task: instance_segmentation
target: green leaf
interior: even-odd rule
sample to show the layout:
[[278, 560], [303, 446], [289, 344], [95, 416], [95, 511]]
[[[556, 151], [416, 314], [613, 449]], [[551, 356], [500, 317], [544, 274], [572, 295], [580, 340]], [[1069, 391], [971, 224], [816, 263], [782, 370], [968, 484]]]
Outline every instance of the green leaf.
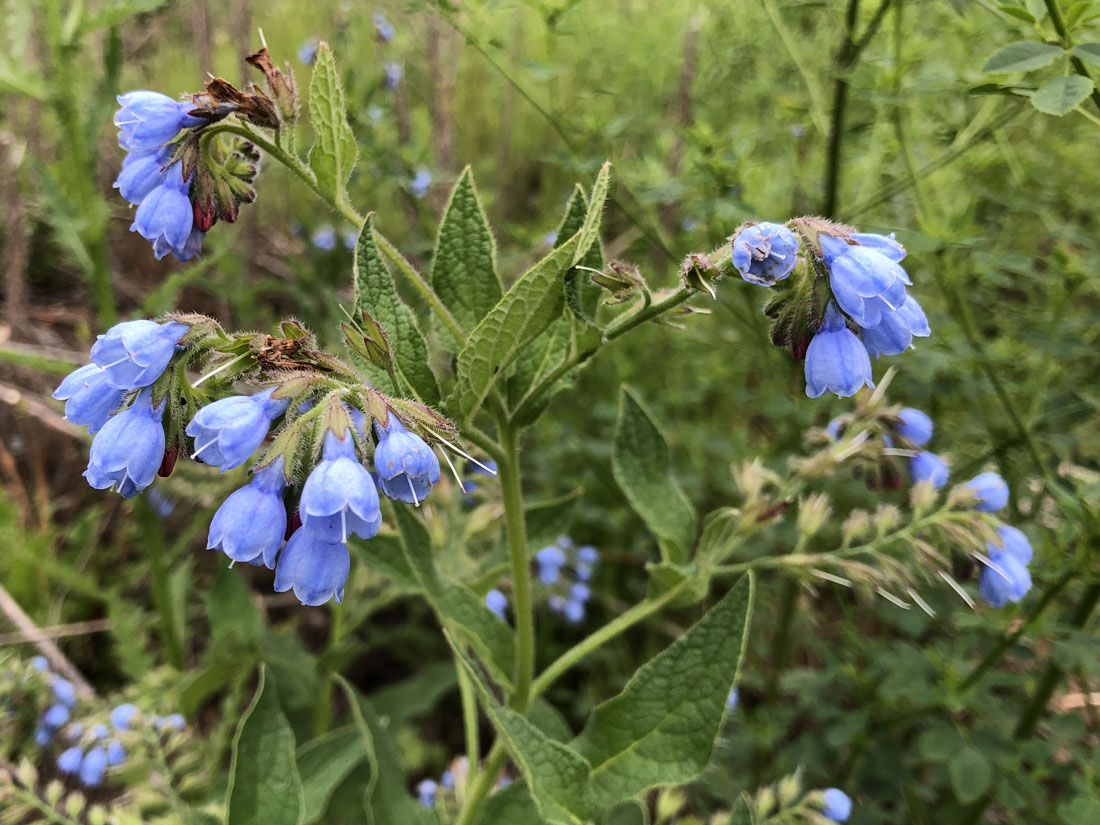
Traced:
[[405, 386], [397, 389], [402, 392], [410, 392], [426, 404], [433, 405], [439, 403], [440, 393], [436, 379], [429, 365], [428, 348], [413, 313], [398, 294], [394, 280], [376, 245], [372, 219], [368, 217], [358, 236], [354, 266], [355, 316], [362, 310], [368, 312], [385, 330], [394, 353], [396, 371]]
[[457, 680], [454, 663], [448, 660], [430, 664], [418, 670], [414, 675], [402, 682], [384, 687], [373, 693], [369, 697], [373, 707], [380, 716], [390, 719], [391, 723], [402, 722], [422, 715], [430, 711], [443, 696], [456, 688]]
[[1086, 43], [1076, 45], [1073, 50], [1074, 55], [1083, 61], [1093, 66], [1100, 66], [1100, 43]]
[[476, 190], [471, 172], [468, 166], [463, 172], [453, 191], [442, 220], [431, 269], [431, 284], [442, 302], [450, 311], [461, 328], [468, 331], [476, 327], [501, 299], [502, 289], [495, 267], [495, 244]]
[[579, 237], [575, 236], [555, 250], [521, 277], [473, 331], [457, 358], [456, 381], [453, 403], [467, 420], [475, 413], [505, 367], [512, 363], [527, 344], [549, 327], [560, 314], [563, 306], [562, 278], [570, 267]]
[[730, 819], [728, 825], [755, 825], [756, 817], [755, 819], [753, 808], [748, 797], [743, 793], [732, 806]]
[[572, 519], [572, 515], [581, 495], [581, 489], [576, 489], [553, 499], [533, 502], [525, 507], [525, 523], [529, 547], [534, 551], [557, 540], [557, 538], [567, 531]]
[[603, 165], [593, 186], [591, 197], [588, 202], [587, 209], [581, 231], [581, 236], [572, 261], [573, 265], [580, 263], [588, 252], [599, 239], [599, 229], [602, 218], [602, 212], [609, 188], [610, 162], [606, 161]]
[[345, 694], [370, 766], [370, 776], [365, 797], [365, 805], [369, 825], [439, 825], [434, 815], [411, 796], [407, 788], [405, 772], [397, 747], [389, 731], [368, 700], [360, 694], [341, 676], [335, 675], [335, 679]]
[[1034, 41], [1018, 41], [1007, 45], [992, 55], [981, 69], [986, 73], [1003, 73], [1029, 71], [1048, 65], [1064, 53], [1060, 46]]
[[1045, 83], [1031, 95], [1031, 102], [1036, 109], [1049, 115], [1063, 116], [1074, 109], [1086, 99], [1094, 88], [1092, 80], [1078, 75], [1069, 75], [1055, 78]]
[[242, 718], [234, 740], [229, 782], [226, 798], [227, 821], [233, 825], [298, 825], [302, 820], [304, 809], [302, 782], [296, 765], [294, 735], [281, 709], [275, 684], [266, 678], [266, 668], [261, 667], [255, 697]]
[[154, 11], [165, 5], [167, 0], [107, 0], [99, 10], [81, 19], [76, 31], [75, 40], [99, 29], [119, 25], [140, 14]]
[[587, 790], [590, 765], [573, 748], [549, 738], [525, 717], [501, 705], [483, 680], [480, 668], [451, 642], [455, 655], [474, 683], [482, 705], [494, 727], [502, 738], [523, 774], [535, 804], [544, 820], [557, 825], [578, 825], [587, 821], [591, 813]]
[[992, 765], [982, 752], [971, 746], [966, 746], [952, 757], [948, 764], [948, 771], [953, 790], [959, 801], [965, 804], [972, 803], [981, 797], [990, 786], [993, 776]]
[[393, 507], [408, 562], [426, 598], [443, 624], [473, 645], [492, 667], [494, 677], [509, 686], [514, 664], [514, 638], [509, 627], [489, 610], [484, 601], [465, 585], [443, 577], [436, 568], [429, 534], [420, 520], [409, 507], [395, 502]]
[[332, 50], [323, 40], [319, 45], [310, 84], [309, 103], [312, 127], [315, 135], [315, 141], [309, 155], [310, 166], [321, 190], [340, 203], [346, 202], [345, 185], [356, 162], [357, 148], [355, 137], [347, 121], [344, 94]]
[[1002, 4], [998, 6], [999, 10], [1008, 15], [1029, 23], [1034, 23], [1036, 19], [1025, 9], [1017, 6], [1006, 4]]
[[391, 534], [382, 534], [367, 540], [354, 537], [349, 540], [350, 549], [373, 570], [382, 573], [395, 585], [403, 591], [412, 592], [419, 592], [421, 588], [419, 580], [410, 567], [400, 538]]
[[294, 755], [302, 781], [304, 805], [303, 823], [312, 823], [322, 818], [333, 793], [349, 774], [368, 757], [360, 729], [353, 725], [348, 725], [331, 731], [301, 746]]
[[695, 517], [688, 499], [671, 476], [668, 448], [664, 438], [649, 415], [629, 389], [623, 385], [620, 395], [620, 409], [611, 461], [614, 477], [633, 508], [659, 540], [665, 560], [680, 563], [686, 559], [695, 532]]
[[708, 765], [726, 710], [726, 701], [736, 680], [748, 632], [754, 588], [752, 576], [746, 576], [677, 641], [645, 665], [634, 676], [619, 695], [595, 708], [585, 728], [572, 745], [592, 766], [590, 790], [599, 807], [609, 807], [655, 786], [680, 784], [694, 780]]
[[264, 627], [263, 619], [252, 600], [251, 593], [245, 584], [239, 570], [235, 571], [227, 566], [219, 566], [213, 582], [205, 596], [206, 613], [210, 627], [211, 638], [219, 645], [249, 643], [255, 643], [263, 633]]
[[503, 790], [495, 792], [489, 797], [476, 821], [481, 825], [543, 825], [543, 820], [524, 782], [516, 781]]
[[[565, 280], [565, 291], [567, 304], [575, 317], [585, 325], [595, 325], [598, 308], [604, 294], [602, 289], [592, 281], [590, 269], [602, 271], [604, 267], [604, 258], [601, 244], [593, 243], [572, 269], [567, 274]], [[583, 188], [578, 184], [575, 188], [566, 209], [562, 222], [557, 231], [559, 246], [583, 228], [587, 217], [592, 211], [588, 204]], [[577, 269], [581, 265], [586, 269]]]

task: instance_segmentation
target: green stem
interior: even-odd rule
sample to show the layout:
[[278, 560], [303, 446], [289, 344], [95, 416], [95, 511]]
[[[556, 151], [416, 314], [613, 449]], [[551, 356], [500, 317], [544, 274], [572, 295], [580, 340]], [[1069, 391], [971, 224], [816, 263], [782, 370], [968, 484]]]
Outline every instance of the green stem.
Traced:
[[[316, 717], [317, 735], [324, 735], [331, 727], [333, 699], [337, 689], [335, 673], [326, 667], [325, 683], [317, 706]], [[331, 607], [331, 624], [330, 635], [326, 650], [327, 658], [331, 659], [344, 637], [345, 619], [345, 607], [334, 603]]]
[[619, 317], [609, 324], [604, 333], [604, 339], [609, 342], [647, 321], [652, 319], [680, 305], [693, 295], [694, 291], [685, 286], [681, 286], [663, 298], [627, 315]]
[[478, 772], [480, 757], [480, 750], [478, 720], [478, 710], [473, 686], [464, 668], [456, 661], [456, 671], [462, 709], [466, 753], [468, 765], [467, 783], [474, 781]]
[[858, 56], [858, 52], [855, 37], [855, 30], [859, 9], [859, 0], [848, 0], [845, 22], [844, 40], [836, 58], [834, 87], [826, 162], [826, 169], [824, 190], [823, 213], [825, 217], [833, 217], [836, 213], [841, 167], [841, 151], [849, 86], [846, 75]]
[[160, 637], [168, 661], [175, 669], [183, 669], [183, 651], [181, 639], [177, 636], [170, 584], [170, 574], [162, 524], [158, 516], [143, 498], [135, 502], [134, 510], [145, 549], [149, 559], [153, 601], [159, 617]]
[[507, 754], [498, 738], [491, 749], [484, 768], [469, 787], [465, 803], [455, 825], [471, 825], [475, 822], [483, 804], [490, 791], [497, 776], [504, 764]]
[[516, 657], [514, 687], [508, 705], [521, 714], [527, 710], [534, 671], [535, 644], [533, 612], [527, 542], [518, 453], [518, 433], [510, 427], [502, 427], [501, 440], [504, 461], [499, 464], [507, 538], [513, 583], [513, 610], [516, 626]]
[[80, 825], [77, 821], [64, 816], [48, 805], [33, 793], [14, 784], [14, 779], [10, 787], [15, 791], [17, 796], [21, 797], [24, 802], [34, 807], [51, 822], [60, 825]]

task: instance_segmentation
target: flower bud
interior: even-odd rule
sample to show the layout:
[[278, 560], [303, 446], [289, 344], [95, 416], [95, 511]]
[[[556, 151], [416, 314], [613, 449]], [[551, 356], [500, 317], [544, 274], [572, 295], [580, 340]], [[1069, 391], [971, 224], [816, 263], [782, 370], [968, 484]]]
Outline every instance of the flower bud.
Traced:
[[824, 494], [818, 494], [809, 496], [800, 500], [797, 518], [797, 528], [800, 535], [807, 538], [817, 533], [829, 517], [831, 510], [828, 496]]

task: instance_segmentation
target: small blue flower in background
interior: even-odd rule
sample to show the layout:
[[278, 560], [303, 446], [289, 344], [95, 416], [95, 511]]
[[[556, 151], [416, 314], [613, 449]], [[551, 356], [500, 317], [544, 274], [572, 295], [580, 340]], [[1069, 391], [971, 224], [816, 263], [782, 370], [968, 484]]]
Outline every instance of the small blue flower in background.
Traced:
[[546, 245], [552, 248], [556, 246], [558, 238], [558, 232], [552, 231], [547, 233], [544, 239]]
[[313, 231], [310, 238], [313, 245], [318, 248], [325, 251], [330, 251], [334, 249], [336, 244], [336, 236], [334, 227], [328, 224], [324, 224]]
[[829, 302], [822, 326], [812, 339], [806, 352], [805, 373], [807, 383], [806, 394], [814, 399], [828, 390], [842, 397], [852, 396], [865, 385], [873, 388], [870, 358], [866, 350], [855, 335], [848, 329], [843, 317], [833, 302]]
[[379, 477], [379, 485], [387, 497], [419, 506], [439, 479], [440, 469], [439, 461], [431, 447], [419, 436], [408, 431], [394, 414], [390, 413], [388, 422], [385, 427], [375, 421], [375, 430], [379, 440], [374, 455], [374, 465]]
[[125, 498], [132, 498], [152, 483], [161, 464], [165, 449], [165, 436], [161, 421], [166, 404], [162, 401], [160, 407], [153, 408], [152, 391], [147, 388], [139, 392], [129, 408], [111, 418], [96, 435], [91, 446], [88, 469], [83, 474], [94, 489], [114, 488]]
[[53, 730], [44, 726], [38, 726], [35, 730], [33, 739], [39, 746], [44, 747], [50, 744], [53, 739], [54, 734]]
[[929, 442], [933, 433], [933, 422], [927, 414], [914, 408], [904, 408], [898, 413], [901, 423], [897, 428], [898, 434], [916, 446], [923, 446]]
[[384, 111], [379, 105], [372, 105], [368, 107], [366, 114], [371, 125], [376, 127], [382, 120], [384, 116]]
[[33, 657], [30, 661], [30, 665], [36, 670], [43, 672], [47, 672], [49, 669], [49, 665], [45, 657], [39, 655]]
[[[322, 460], [309, 475], [302, 489], [299, 511], [305, 529], [325, 541], [343, 543], [353, 533], [365, 539], [373, 537], [382, 525], [377, 492], [370, 474], [357, 460], [354, 437], [348, 428], [340, 439], [333, 431], [326, 432], [322, 454]], [[298, 545], [303, 548], [307, 542], [299, 540]], [[289, 542], [283, 557], [291, 550]], [[343, 556], [347, 560], [347, 551], [344, 547]]]
[[350, 569], [350, 558], [347, 545], [339, 541], [330, 540], [304, 526], [293, 532], [277, 561], [274, 588], [278, 593], [293, 589], [294, 593], [303, 604], [313, 606], [323, 604], [333, 597], [337, 603], [342, 602], [346, 582]]
[[423, 167], [419, 167], [408, 185], [409, 192], [416, 198], [421, 199], [426, 194], [432, 182], [432, 175], [430, 171]]
[[454, 774], [449, 768], [442, 773], [440, 780], [440, 786], [444, 789], [453, 791], [455, 782], [454, 779]]
[[727, 710], [731, 710], [737, 707], [739, 703], [739, 691], [735, 686], [728, 695], [726, 706]]
[[393, 90], [398, 86], [403, 76], [403, 71], [401, 65], [396, 62], [390, 61], [385, 63], [384, 68], [384, 84], [387, 89]]
[[1009, 493], [1008, 486], [998, 474], [993, 472], [986, 472], [979, 475], [967, 482], [964, 487], [972, 492], [975, 498], [975, 509], [984, 512], [995, 512], [1005, 507], [1008, 503]]
[[116, 729], [123, 730], [129, 729], [130, 724], [139, 709], [134, 705], [127, 702], [116, 707], [111, 711], [110, 718], [111, 723]]
[[49, 707], [42, 718], [43, 725], [49, 728], [56, 729], [68, 722], [70, 715], [70, 709], [63, 704], [58, 703]]
[[222, 551], [231, 561], [250, 562], [258, 558], [270, 569], [274, 569], [276, 556], [286, 534], [287, 516], [282, 494], [286, 483], [283, 457], [279, 456], [274, 462], [256, 472], [248, 485], [232, 493], [215, 513], [210, 526], [207, 548]]
[[171, 730], [182, 731], [186, 725], [186, 721], [182, 715], [178, 714], [172, 714], [166, 717], [154, 717], [154, 726], [158, 731]]
[[931, 333], [927, 318], [919, 304], [912, 296], [907, 296], [902, 306], [895, 311], [883, 314], [877, 326], [873, 328], [860, 330], [861, 338], [869, 353], [877, 358], [883, 355], [899, 355], [910, 347], [913, 337], [928, 337]]
[[76, 702], [76, 695], [75, 688], [72, 683], [60, 676], [53, 675], [51, 679], [51, 689], [58, 701], [64, 704], [70, 708], [74, 707]]
[[906, 287], [911, 281], [903, 268], [887, 254], [872, 246], [851, 245], [841, 238], [820, 234], [819, 239], [830, 276], [830, 285], [837, 303], [861, 328], [870, 329], [878, 326], [884, 316], [896, 310], [905, 303], [907, 296]]
[[79, 767], [79, 778], [86, 787], [95, 787], [101, 784], [107, 765], [108, 760], [106, 751], [101, 747], [92, 747], [84, 756]]
[[298, 56], [300, 61], [305, 65], [312, 65], [316, 58], [318, 50], [318, 41], [315, 39], [309, 39], [302, 44], [298, 50]]
[[838, 788], [830, 788], [824, 791], [823, 799], [824, 807], [822, 812], [825, 817], [836, 822], [844, 822], [851, 816], [852, 802], [849, 796]]
[[348, 250], [353, 250], [358, 242], [358, 233], [354, 230], [348, 229], [341, 233], [341, 238], [343, 246]]
[[732, 263], [745, 281], [764, 286], [770, 286], [790, 275], [798, 260], [799, 243], [793, 232], [784, 225], [766, 222], [752, 225], [741, 230], [732, 241]]
[[571, 600], [566, 600], [561, 610], [563, 615], [570, 624], [579, 624], [584, 620], [586, 613], [586, 608], [585, 603]]
[[485, 599], [486, 606], [503, 621], [506, 617], [505, 612], [508, 606], [508, 598], [499, 590], [494, 588], [487, 593]]
[[1018, 603], [1031, 588], [1032, 582], [1030, 574], [1025, 564], [1020, 562], [1014, 554], [996, 548], [992, 545], [988, 545], [990, 565], [984, 565], [979, 578], [979, 593], [982, 599], [995, 608], [999, 608], [1010, 602]]
[[92, 361], [105, 372], [107, 385], [122, 390], [131, 390], [149, 386], [162, 374], [175, 352], [177, 344], [191, 328], [186, 324], [175, 322], [159, 323], [148, 320], [137, 320], [118, 323], [105, 333], [99, 335], [90, 352]]
[[107, 748], [107, 764], [113, 767], [122, 764], [126, 758], [126, 753], [122, 745], [116, 740], [111, 740]]
[[438, 787], [437, 783], [431, 779], [424, 779], [416, 785], [416, 793], [419, 800], [424, 806], [430, 808], [433, 806]]
[[946, 463], [937, 455], [928, 451], [922, 451], [910, 459], [910, 477], [914, 483], [928, 482], [936, 489], [942, 488], [947, 482], [949, 475], [949, 469]]
[[538, 575], [541, 582], [549, 586], [554, 584], [559, 580], [561, 568], [565, 566], [567, 559], [564, 551], [556, 545], [552, 545], [543, 548], [535, 553], [535, 559], [538, 566]]
[[202, 125], [207, 121], [187, 114], [195, 107], [190, 101], [178, 101], [157, 92], [141, 90], [118, 95], [117, 100], [121, 107], [114, 117], [114, 125], [119, 128], [118, 145], [129, 152], [142, 153], [154, 152], [174, 137], [183, 129]]
[[109, 732], [107, 727], [104, 724], [100, 723], [95, 725], [94, 725], [90, 732], [92, 738], [97, 741], [106, 738]]
[[373, 14], [373, 23], [380, 39], [384, 42], [388, 42], [392, 41], [395, 35], [395, 30], [383, 11], [378, 11]]
[[202, 407], [187, 426], [186, 433], [194, 439], [195, 449], [191, 457], [210, 465], [220, 467], [222, 472], [241, 466], [255, 453], [266, 437], [272, 421], [286, 410], [289, 400], [271, 398], [277, 388], [273, 387], [249, 396], [233, 396], [224, 398]]
[[64, 773], [69, 774], [74, 774], [79, 770], [83, 757], [83, 751], [81, 747], [77, 746], [73, 746], [62, 752], [59, 756], [57, 762], [58, 769]]
[[152, 508], [160, 518], [165, 519], [169, 517], [175, 508], [175, 501], [162, 493], [157, 488], [150, 488], [146, 494], [146, 498]]
[[570, 598], [581, 603], [587, 603], [591, 596], [591, 589], [587, 584], [581, 583], [574, 583], [569, 590]]
[[585, 545], [577, 549], [575, 559], [575, 572], [578, 579], [582, 581], [587, 581], [591, 578], [595, 564], [597, 563], [600, 557], [599, 551], [594, 547], [589, 545]]

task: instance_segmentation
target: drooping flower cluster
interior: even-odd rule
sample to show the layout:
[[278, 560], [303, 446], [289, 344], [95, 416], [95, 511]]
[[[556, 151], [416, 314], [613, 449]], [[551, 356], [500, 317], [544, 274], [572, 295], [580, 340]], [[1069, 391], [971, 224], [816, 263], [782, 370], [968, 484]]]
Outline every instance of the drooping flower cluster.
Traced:
[[[906, 289], [912, 282], [900, 263], [907, 253], [893, 236], [857, 232], [852, 228], [815, 218], [798, 218], [785, 225], [770, 223], [749, 223], [741, 227], [730, 242], [730, 265], [749, 283], [778, 289], [778, 293], [764, 310], [773, 319], [772, 340], [776, 345], [788, 348], [796, 358], [805, 359], [806, 393], [815, 398], [829, 391], [843, 397], [853, 395], [865, 386], [874, 386], [870, 356], [898, 355], [910, 347], [914, 337], [929, 336], [930, 330], [923, 310]], [[699, 262], [685, 262], [685, 280], [690, 284], [700, 281], [709, 290]]]
[[555, 543], [541, 549], [535, 553], [538, 579], [547, 592], [547, 604], [552, 613], [563, 616], [569, 624], [578, 624], [585, 619], [587, 604], [591, 597], [591, 589], [589, 584], [600, 555], [597, 549], [588, 545], [577, 547], [569, 537], [561, 535]]
[[[469, 759], [465, 756], [459, 756], [453, 759], [437, 780], [429, 777], [418, 782], [415, 787], [415, 793], [418, 800], [423, 806], [430, 809], [440, 805], [445, 811], [456, 808], [465, 787], [469, 773]], [[502, 769], [494, 785], [494, 790], [502, 790], [512, 783], [511, 777]], [[480, 767], [484, 769], [484, 761]]]
[[[303, 603], [313, 605], [341, 599], [350, 567], [349, 538], [371, 539], [381, 527], [379, 492], [391, 499], [419, 506], [440, 478], [439, 460], [427, 442], [410, 427], [446, 427], [447, 421], [422, 405], [389, 398], [367, 386], [331, 356], [310, 347], [308, 332], [289, 322], [283, 327], [295, 337], [281, 340], [261, 335], [229, 337], [212, 321], [197, 316], [177, 316], [163, 323], [141, 320], [120, 323], [99, 338], [91, 351], [93, 363], [66, 376], [54, 397], [65, 400], [68, 417], [95, 432], [86, 478], [94, 488], [114, 488], [126, 498], [146, 490], [159, 472], [168, 475], [179, 452], [226, 472], [252, 461], [276, 425], [279, 435], [255, 467], [250, 482], [230, 495], [213, 515], [207, 547], [223, 552], [231, 560], [274, 568], [276, 591], [293, 590]], [[252, 394], [226, 394], [208, 402], [198, 385], [234, 366], [267, 385]], [[183, 367], [221, 347], [235, 354], [194, 385], [188, 384]], [[336, 390], [329, 376], [336, 367], [346, 371], [347, 384]], [[373, 445], [373, 475], [362, 462]], [[311, 363], [325, 368], [313, 377]], [[194, 406], [169, 403], [177, 397]], [[304, 477], [300, 488], [290, 480]], [[230, 378], [223, 390], [233, 392]], [[393, 408], [404, 409], [404, 421]]]

